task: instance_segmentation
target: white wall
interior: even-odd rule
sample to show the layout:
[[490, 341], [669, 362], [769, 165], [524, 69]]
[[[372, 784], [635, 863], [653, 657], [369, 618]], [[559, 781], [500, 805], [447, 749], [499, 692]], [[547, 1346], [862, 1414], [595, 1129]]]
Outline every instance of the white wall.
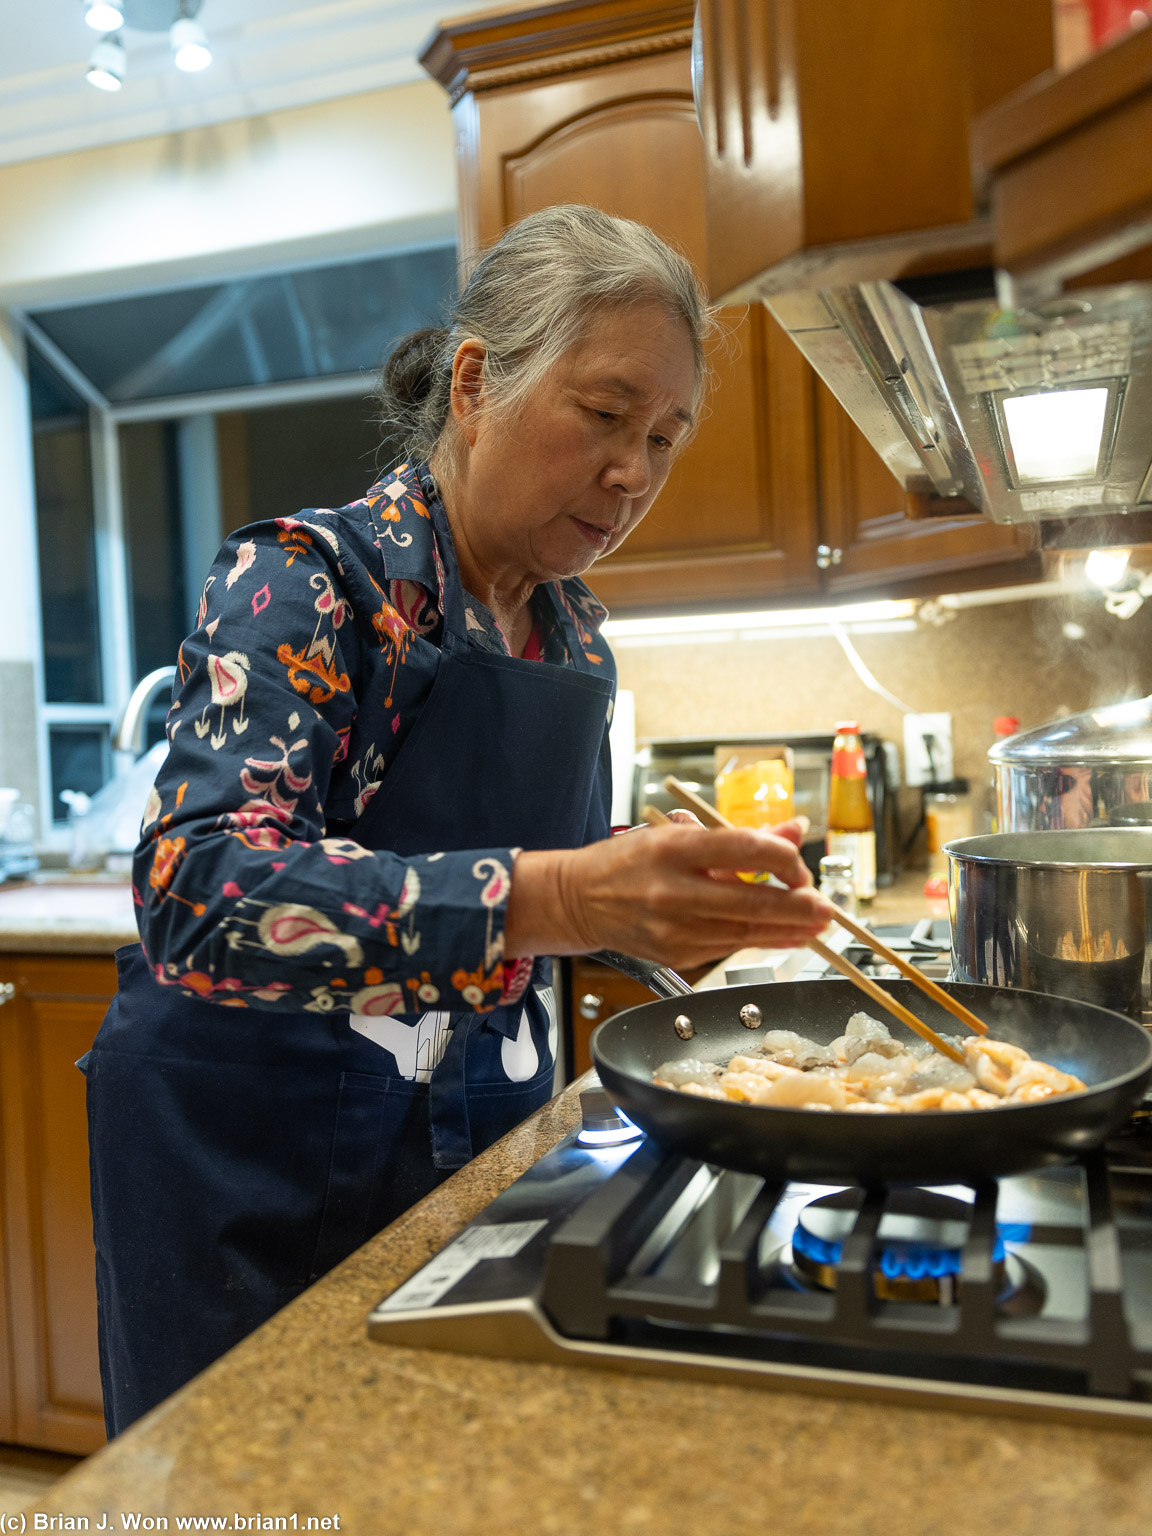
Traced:
[[4, 550], [4, 595], [0, 605], [0, 661], [32, 662], [40, 652], [35, 515], [28, 393], [23, 338], [4, 311], [0, 309], [0, 521]]
[[439, 85], [428, 81], [74, 153], [0, 166], [0, 302], [26, 307], [196, 281], [276, 265], [304, 264], [454, 235], [456, 191], [453, 140], [447, 100]]
[[40, 649], [39, 602], [29, 408], [23, 341], [6, 314], [0, 309], [0, 531], [4, 548], [4, 585], [0, 611], [0, 784], [18, 788], [21, 798], [37, 806], [40, 798], [36, 705]]

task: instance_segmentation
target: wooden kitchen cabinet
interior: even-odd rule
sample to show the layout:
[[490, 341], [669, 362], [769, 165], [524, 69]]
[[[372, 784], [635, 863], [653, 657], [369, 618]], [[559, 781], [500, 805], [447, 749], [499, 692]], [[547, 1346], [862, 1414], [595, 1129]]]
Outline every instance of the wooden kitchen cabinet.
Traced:
[[1049, 298], [1062, 287], [1152, 280], [1152, 243], [1148, 215], [1152, 191], [1152, 158], [1147, 151], [1152, 125], [1152, 29], [1137, 27], [1072, 70], [1039, 75], [985, 112], [973, 127], [973, 156], [988, 184], [993, 216], [995, 262], [1016, 279], [1022, 293]]
[[[467, 273], [481, 248], [524, 215], [547, 206], [576, 201], [645, 223], [681, 249], [703, 270], [706, 256], [703, 150], [693, 104], [689, 62], [691, 5], [676, 0], [652, 8], [649, 0], [569, 0], [546, 8], [490, 13], [443, 24], [422, 59], [453, 96], [460, 181], [461, 264]], [[706, 417], [651, 511], [620, 553], [597, 563], [589, 582], [612, 609], [817, 591], [812, 373], [807, 363], [762, 306], [724, 311], [724, 334], [711, 351], [716, 382]]]
[[[903, 490], [763, 304], [724, 310], [725, 335], [713, 350], [716, 385], [705, 421], [653, 508], [619, 553], [597, 563], [587, 579], [616, 614], [646, 607], [733, 601], [809, 601], [827, 593], [920, 594], [947, 585], [1031, 579], [1040, 573], [1031, 532], [991, 524], [982, 518], [909, 517]], [[707, 270], [709, 233], [705, 154], [693, 104], [690, 62], [692, 7], [684, 0], [562, 0], [558, 5], [488, 12], [443, 23], [423, 54], [424, 66], [445, 86], [453, 102], [460, 184], [461, 267], [466, 275], [480, 250], [526, 213], [565, 201], [583, 202], [648, 224]]]
[[117, 983], [112, 958], [66, 955], [0, 955], [0, 982], [15, 990], [0, 1010], [0, 1098], [3, 1210], [0, 1250], [0, 1288], [5, 1326], [0, 1361], [0, 1437], [15, 1443], [86, 1454], [105, 1442], [96, 1335], [95, 1270], [89, 1188], [84, 1079], [74, 1064], [90, 1047]]

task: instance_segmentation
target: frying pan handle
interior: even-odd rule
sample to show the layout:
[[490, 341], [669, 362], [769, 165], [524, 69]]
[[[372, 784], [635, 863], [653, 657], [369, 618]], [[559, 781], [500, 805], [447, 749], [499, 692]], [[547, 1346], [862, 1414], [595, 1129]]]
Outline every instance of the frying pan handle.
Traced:
[[693, 988], [671, 969], [656, 963], [609, 950], [600, 950], [588, 955], [589, 959], [609, 966], [647, 987], [660, 997], [671, 998], [692, 994]]

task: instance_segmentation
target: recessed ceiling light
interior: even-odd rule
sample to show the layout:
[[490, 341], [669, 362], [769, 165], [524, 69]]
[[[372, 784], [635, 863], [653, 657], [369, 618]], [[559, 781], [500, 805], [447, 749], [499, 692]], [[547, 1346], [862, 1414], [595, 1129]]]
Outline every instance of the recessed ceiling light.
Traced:
[[85, 20], [88, 26], [101, 33], [110, 33], [120, 28], [123, 24], [122, 0], [88, 0], [85, 13]]
[[120, 91], [126, 68], [126, 55], [122, 44], [117, 36], [113, 35], [101, 40], [93, 50], [86, 73], [87, 81], [97, 88], [109, 92]]

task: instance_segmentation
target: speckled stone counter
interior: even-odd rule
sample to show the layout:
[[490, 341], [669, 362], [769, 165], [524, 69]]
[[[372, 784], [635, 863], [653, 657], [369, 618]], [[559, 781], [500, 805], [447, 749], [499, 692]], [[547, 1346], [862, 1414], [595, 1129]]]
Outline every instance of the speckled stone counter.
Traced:
[[0, 953], [70, 953], [111, 955], [120, 946], [135, 942], [138, 938], [131, 888], [126, 879], [70, 877], [62, 873], [56, 880], [49, 875], [38, 880], [0, 887]]
[[1152, 1437], [594, 1371], [451, 1356], [372, 1344], [364, 1333], [367, 1312], [577, 1122], [572, 1088], [375, 1239], [171, 1400], [59, 1483], [37, 1512], [119, 1529], [123, 1512], [155, 1517], [219, 1516], [233, 1529], [307, 1529], [307, 1520], [339, 1518], [339, 1529], [374, 1536], [582, 1536], [589, 1534], [739, 1536], [808, 1532], [844, 1536], [1145, 1536], [1152, 1508]]

